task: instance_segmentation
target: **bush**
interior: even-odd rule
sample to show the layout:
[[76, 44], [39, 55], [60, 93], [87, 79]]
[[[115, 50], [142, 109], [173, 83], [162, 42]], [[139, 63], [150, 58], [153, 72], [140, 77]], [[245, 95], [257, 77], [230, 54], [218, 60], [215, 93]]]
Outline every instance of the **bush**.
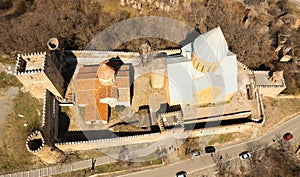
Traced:
[[117, 112], [121, 112], [125, 110], [126, 107], [123, 105], [116, 105], [115, 108], [116, 113]]

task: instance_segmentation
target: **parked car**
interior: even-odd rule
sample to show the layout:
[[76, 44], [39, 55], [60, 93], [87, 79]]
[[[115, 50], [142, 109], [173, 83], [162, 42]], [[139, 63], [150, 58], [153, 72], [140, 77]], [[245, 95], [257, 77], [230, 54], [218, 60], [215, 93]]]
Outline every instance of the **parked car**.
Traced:
[[208, 153], [212, 153], [216, 151], [214, 146], [208, 146], [206, 147], [205, 148], [205, 152]]
[[285, 133], [283, 136], [283, 140], [286, 142], [292, 139], [293, 137], [292, 133], [288, 132], [289, 133]]
[[176, 177], [187, 177], [187, 172], [183, 171], [180, 171], [176, 173]]
[[191, 153], [191, 157], [193, 158], [199, 156], [203, 155], [202, 154], [202, 152], [200, 151], [195, 151]]
[[241, 153], [240, 152], [239, 156], [241, 160], [248, 159], [251, 157], [251, 153], [247, 151], [245, 151]]

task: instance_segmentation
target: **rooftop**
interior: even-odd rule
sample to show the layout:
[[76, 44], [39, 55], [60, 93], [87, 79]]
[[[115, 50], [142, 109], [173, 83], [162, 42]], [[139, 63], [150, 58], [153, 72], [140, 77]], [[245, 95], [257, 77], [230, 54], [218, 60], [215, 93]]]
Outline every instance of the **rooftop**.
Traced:
[[17, 67], [17, 72], [26, 72], [32, 70], [43, 70], [45, 65], [45, 61], [47, 57], [46, 52], [39, 52], [41, 53], [24, 54], [18, 55], [16, 67]]
[[283, 86], [285, 85], [284, 80], [283, 78], [277, 82], [272, 82], [270, 79], [270, 75], [269, 77], [270, 72], [268, 71], [254, 71], [255, 79], [257, 86]]
[[[98, 81], [96, 73], [99, 67], [99, 65], [93, 65], [89, 66], [84, 66], [80, 68], [75, 81], [76, 102], [79, 107], [81, 107], [81, 114], [80, 114], [83, 118], [85, 122], [102, 120], [107, 121], [108, 117], [108, 105], [106, 104], [100, 103], [97, 99], [98, 96], [100, 92], [99, 91], [99, 81]], [[102, 93], [106, 94], [109, 92], [104, 92]]]

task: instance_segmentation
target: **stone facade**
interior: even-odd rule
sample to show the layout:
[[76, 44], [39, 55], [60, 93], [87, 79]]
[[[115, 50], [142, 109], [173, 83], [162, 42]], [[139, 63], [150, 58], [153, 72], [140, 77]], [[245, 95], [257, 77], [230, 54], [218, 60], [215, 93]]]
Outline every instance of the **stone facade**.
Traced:
[[16, 76], [20, 81], [33, 96], [37, 98], [43, 98], [45, 90], [47, 89], [52, 92], [55, 96], [62, 97], [64, 96], [64, 80], [62, 76], [59, 71], [46, 53], [47, 52], [43, 52], [43, 53], [21, 54], [18, 55], [15, 73]]

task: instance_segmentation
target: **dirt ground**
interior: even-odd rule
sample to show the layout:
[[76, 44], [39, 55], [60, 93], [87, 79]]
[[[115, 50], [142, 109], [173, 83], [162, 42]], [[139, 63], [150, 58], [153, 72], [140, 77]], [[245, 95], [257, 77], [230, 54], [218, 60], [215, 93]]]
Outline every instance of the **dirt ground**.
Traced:
[[258, 136], [260, 136], [264, 134], [270, 130], [274, 128], [288, 120], [292, 118], [297, 114], [300, 114], [300, 99], [298, 98], [282, 99], [284, 98], [265, 98], [267, 97], [263, 98], [263, 101], [265, 112], [266, 117], [264, 125], [260, 126], [258, 129]]
[[[2, 88], [0, 90], [0, 125], [0, 134], [2, 135], [2, 132], [5, 125], [7, 116], [10, 112], [12, 107], [12, 102], [13, 100], [19, 92], [19, 88], [17, 87], [10, 87], [6, 89]], [[2, 143], [2, 137], [1, 135], [0, 138], [0, 143]]]

